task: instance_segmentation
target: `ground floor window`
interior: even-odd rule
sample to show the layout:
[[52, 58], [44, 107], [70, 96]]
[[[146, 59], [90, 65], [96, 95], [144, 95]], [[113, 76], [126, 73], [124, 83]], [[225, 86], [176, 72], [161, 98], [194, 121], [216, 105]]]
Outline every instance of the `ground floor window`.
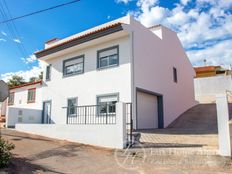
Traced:
[[68, 115], [69, 117], [76, 116], [77, 112], [77, 98], [71, 98], [69, 99], [68, 100]]
[[111, 95], [106, 95], [98, 96], [97, 99], [98, 111], [99, 114], [114, 114], [116, 111], [116, 104], [118, 101], [118, 94], [109, 94]]
[[34, 103], [35, 102], [36, 92], [36, 88], [31, 88], [33, 89], [28, 89], [28, 93], [27, 102], [30, 103]]

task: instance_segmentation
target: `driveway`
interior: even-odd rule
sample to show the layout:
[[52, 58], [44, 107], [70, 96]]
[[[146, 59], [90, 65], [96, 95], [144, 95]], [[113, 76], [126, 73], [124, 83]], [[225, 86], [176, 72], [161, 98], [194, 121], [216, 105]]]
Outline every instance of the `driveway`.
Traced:
[[[132, 152], [134, 153], [126, 153], [123, 151], [94, 147], [76, 143], [72, 143], [65, 141], [60, 141], [43, 137], [23, 133], [7, 129], [2, 129], [1, 132], [3, 137], [16, 145], [16, 147], [13, 151], [14, 157], [8, 169], [0, 170], [0, 174], [10, 173], [15, 174], [87, 174], [91, 173], [98, 174], [128, 174], [132, 173], [145, 174], [155, 173], [160, 174], [200, 174], [202, 173], [207, 174], [216, 173], [214, 174], [232, 173], [230, 160], [222, 158], [215, 159], [223, 162], [219, 164], [214, 160], [209, 160], [208, 156], [204, 162], [204, 158], [195, 156], [159, 156], [140, 153]], [[198, 162], [202, 160], [202, 164]]]

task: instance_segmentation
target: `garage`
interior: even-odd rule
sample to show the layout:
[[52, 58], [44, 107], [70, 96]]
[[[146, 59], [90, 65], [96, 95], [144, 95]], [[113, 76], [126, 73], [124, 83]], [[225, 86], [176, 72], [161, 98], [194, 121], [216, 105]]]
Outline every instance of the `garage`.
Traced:
[[159, 104], [159, 97], [156, 95], [150, 93], [139, 91], [137, 91], [137, 129], [152, 129], [159, 128], [159, 110], [158, 112]]

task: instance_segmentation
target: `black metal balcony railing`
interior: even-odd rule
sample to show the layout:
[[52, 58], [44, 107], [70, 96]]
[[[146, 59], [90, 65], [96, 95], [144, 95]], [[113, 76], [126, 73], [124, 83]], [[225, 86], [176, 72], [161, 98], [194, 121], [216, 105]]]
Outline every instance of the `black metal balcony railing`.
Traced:
[[102, 105], [94, 105], [80, 106], [66, 107], [67, 109], [67, 118], [66, 120], [67, 124], [116, 124], [116, 104], [106, 104]]

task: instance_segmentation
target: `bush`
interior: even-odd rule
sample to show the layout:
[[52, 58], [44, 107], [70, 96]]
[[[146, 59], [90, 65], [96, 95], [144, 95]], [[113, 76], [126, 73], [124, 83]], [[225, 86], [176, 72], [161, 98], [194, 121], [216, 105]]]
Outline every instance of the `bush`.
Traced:
[[8, 165], [9, 162], [12, 157], [12, 155], [10, 151], [14, 149], [15, 148], [14, 144], [10, 143], [7, 141], [5, 141], [1, 136], [0, 138], [0, 168], [5, 167], [7, 165]]

